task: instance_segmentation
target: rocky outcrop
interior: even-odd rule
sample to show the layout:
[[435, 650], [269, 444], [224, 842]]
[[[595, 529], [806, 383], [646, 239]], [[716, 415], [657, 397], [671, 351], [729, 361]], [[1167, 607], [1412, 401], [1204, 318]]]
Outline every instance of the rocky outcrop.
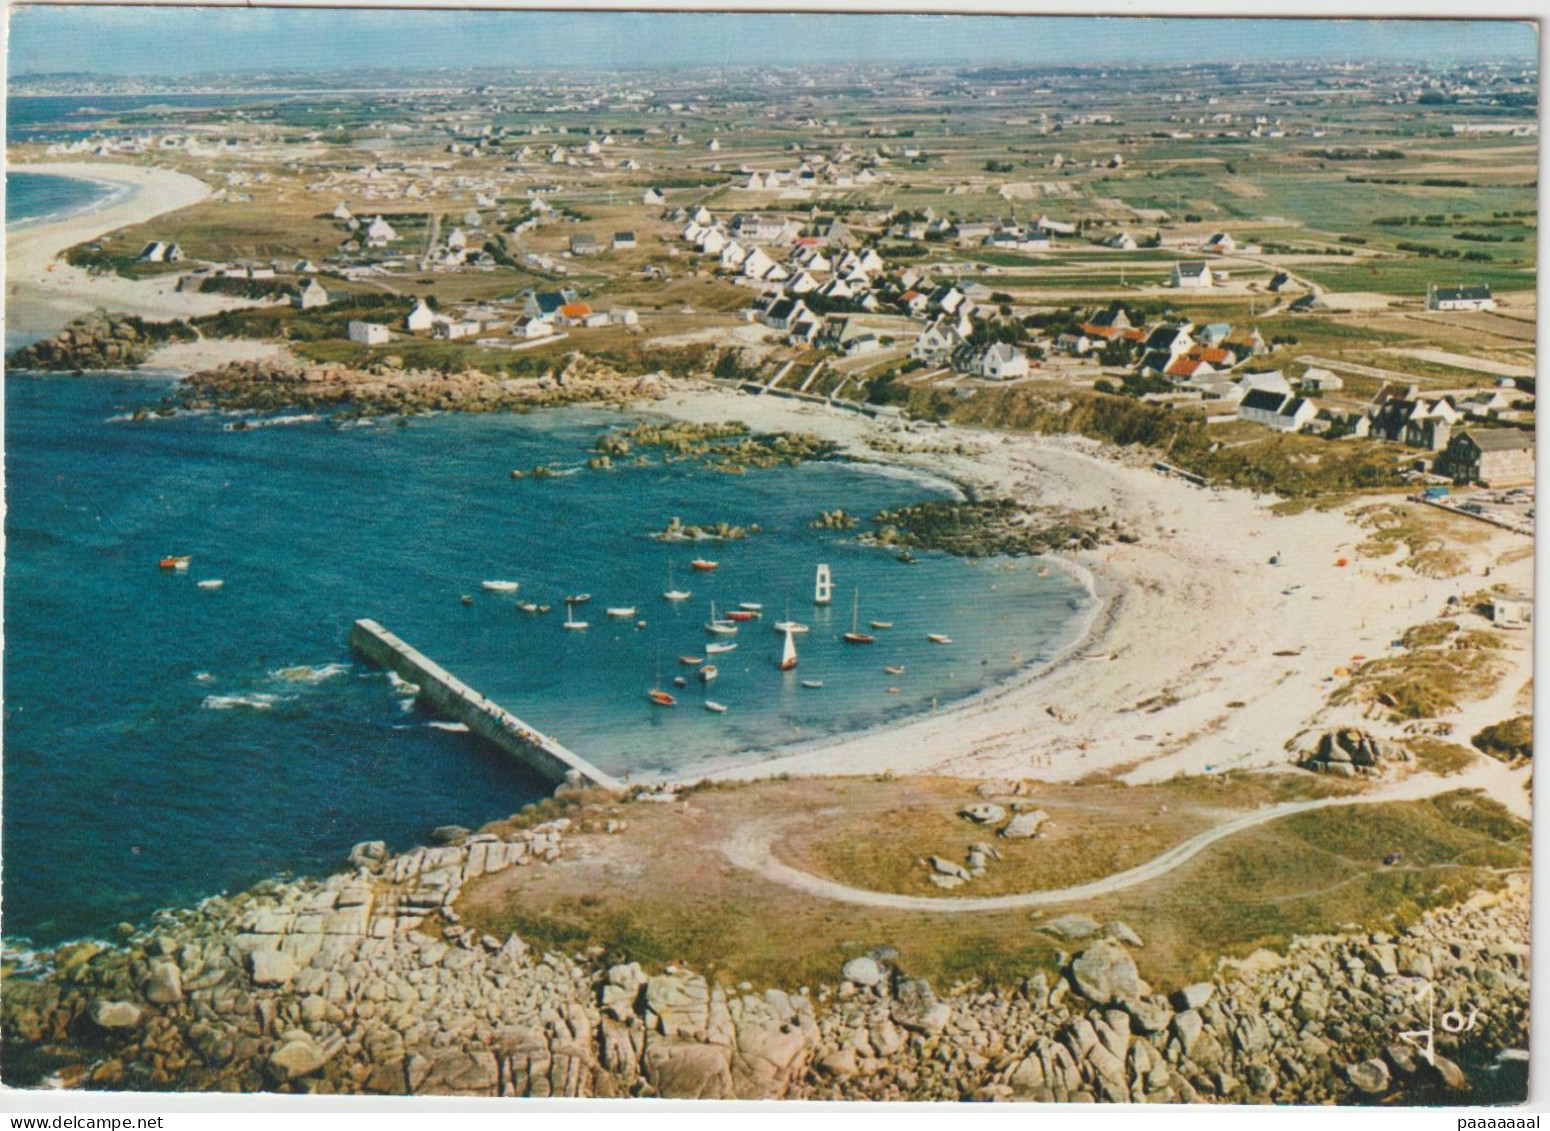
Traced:
[[[574, 954], [536, 951], [519, 937], [478, 933], [461, 921], [456, 902], [465, 882], [490, 872], [543, 867], [561, 858], [572, 822], [564, 818], [500, 836], [481, 832], [394, 856], [370, 841], [351, 850], [349, 869], [327, 879], [264, 884], [157, 920], [119, 945], [71, 943], [22, 968], [8, 959], [0, 1005], [6, 1083], [38, 1084], [40, 1071], [68, 1087], [508, 1096], [1318, 1103], [1466, 1096], [1458, 1041], [1493, 1049], [1524, 1047], [1527, 1037], [1528, 890], [1525, 877], [1402, 930], [1294, 940], [1284, 955], [1265, 951], [1222, 964], [1215, 978], [1158, 993], [1143, 980], [1130, 948], [1140, 943], [1126, 926], [1069, 914], [1046, 923], [1082, 948], [1016, 986], [933, 985], [904, 971], [890, 947], [851, 955], [836, 968], [836, 984], [792, 992], [729, 982], [674, 964], [654, 973], [635, 963], [603, 963], [601, 947]], [[1414, 989], [1420, 977], [1435, 987], [1439, 1013], [1468, 1002], [1479, 1021], [1456, 1035], [1439, 1027], [1434, 1062], [1398, 1036], [1425, 1023]]]
[[570, 355], [552, 372], [539, 377], [508, 378], [471, 368], [455, 372], [403, 368], [391, 358], [362, 369], [339, 363], [305, 364], [283, 361], [238, 362], [192, 375], [182, 386], [184, 408], [331, 411], [352, 415], [403, 415], [437, 411], [486, 412], [524, 412], [540, 407], [582, 403], [628, 404], [666, 396], [665, 378], [661, 374], [625, 375], [583, 355]]
[[192, 340], [197, 334], [185, 323], [152, 323], [135, 316], [110, 315], [101, 309], [74, 320], [56, 334], [17, 351], [7, 358], [7, 367], [14, 370], [60, 371], [134, 368], [143, 363], [157, 346], [165, 342]]
[[1379, 773], [1386, 764], [1410, 761], [1410, 756], [1403, 746], [1383, 742], [1371, 734], [1357, 728], [1345, 727], [1317, 734], [1305, 734], [1299, 744], [1299, 764], [1305, 768], [1338, 776], [1349, 777]]

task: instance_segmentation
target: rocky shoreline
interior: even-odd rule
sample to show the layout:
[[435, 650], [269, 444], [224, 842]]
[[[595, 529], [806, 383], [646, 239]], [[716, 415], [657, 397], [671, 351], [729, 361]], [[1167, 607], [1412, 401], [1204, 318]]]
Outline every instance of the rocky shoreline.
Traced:
[[391, 357], [364, 370], [338, 363], [240, 362], [190, 375], [179, 388], [182, 407], [281, 411], [330, 411], [343, 416], [409, 415], [430, 412], [525, 412], [544, 407], [590, 403], [625, 407], [641, 400], [656, 400], [665, 395], [666, 379], [663, 375], [626, 376], [580, 354], [571, 354], [553, 373], [531, 378], [501, 378], [473, 368], [456, 373], [400, 368]]
[[159, 345], [193, 340], [199, 335], [185, 322], [150, 322], [133, 315], [111, 315], [99, 309], [93, 313], [76, 319], [56, 334], [15, 351], [6, 360], [7, 368], [14, 371], [79, 371], [134, 368], [144, 363]]
[[[573, 836], [624, 834], [631, 803], [580, 804], [567, 816], [499, 834], [446, 830], [455, 843], [390, 856], [379, 842], [356, 845], [346, 870], [322, 880], [270, 881], [124, 931], [118, 944], [77, 942], [3, 968], [3, 1076], [8, 1085], [116, 1090], [545, 1096], [1106, 1102], [1468, 1102], [1471, 1084], [1455, 1061], [1472, 1051], [1526, 1048], [1529, 895], [1526, 875], [1397, 931], [1296, 938], [1283, 956], [1264, 950], [1220, 964], [1212, 980], [1156, 993], [1141, 979], [1132, 951], [1142, 943], [1127, 927], [1069, 914], [1037, 926], [1069, 940], [1073, 952], [1015, 987], [968, 983], [937, 989], [899, 969], [890, 949], [855, 954], [828, 986], [787, 990], [728, 983], [673, 964], [654, 972], [598, 947], [577, 954], [537, 953], [520, 938], [477, 935], [462, 924], [455, 906], [464, 884], [509, 868], [544, 868], [570, 849]], [[1439, 1015], [1457, 1007], [1477, 1020], [1459, 1035], [1437, 1025], [1435, 1063], [1398, 1036], [1427, 1022], [1416, 988], [1433, 986]]]

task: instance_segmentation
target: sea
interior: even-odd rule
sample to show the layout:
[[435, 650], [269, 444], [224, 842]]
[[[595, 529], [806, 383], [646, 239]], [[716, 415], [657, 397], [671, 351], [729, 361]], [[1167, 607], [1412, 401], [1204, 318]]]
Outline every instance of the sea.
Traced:
[[93, 135], [100, 124], [120, 116], [148, 113], [155, 114], [164, 109], [172, 112], [249, 107], [275, 102], [281, 96], [257, 96], [250, 94], [218, 94], [208, 93], [178, 94], [160, 93], [125, 95], [50, 95], [18, 97], [13, 94], [7, 101], [6, 117], [7, 135], [12, 143], [43, 143], [76, 141]]
[[108, 183], [48, 174], [7, 172], [6, 177], [5, 221], [7, 230], [60, 218], [99, 205], [119, 190]]
[[[7, 376], [3, 906], [5, 936], [43, 943], [92, 934], [276, 874], [329, 872], [358, 840], [413, 846], [440, 824], [476, 825], [509, 814], [547, 792], [502, 755], [417, 709], [408, 688], [353, 657], [346, 641], [353, 620], [371, 616], [493, 699], [614, 775], [650, 782], [708, 765], [765, 758], [773, 748], [942, 709], [1060, 651], [1083, 631], [1093, 598], [1071, 575], [1029, 559], [971, 561], [925, 552], [916, 565], [810, 522], [836, 506], [858, 515], [955, 492], [950, 484], [838, 461], [727, 474], [686, 462], [602, 471], [584, 467], [598, 436], [637, 417], [578, 407], [526, 415], [445, 415], [344, 425], [312, 416], [190, 413], [133, 420], [174, 391], [170, 376]], [[741, 627], [707, 691], [678, 657], [704, 654], [712, 601], [720, 611], [758, 602], [764, 618]], [[665, 542], [652, 537], [674, 519], [760, 527], [739, 542]], [[809, 626], [794, 673], [777, 670], [781, 639], [771, 626], [788, 611]], [[842, 643], [854, 620], [892, 622], [871, 647]], [[652, 706], [645, 691], [688, 675], [675, 709]], [[835, 599], [826, 609], [813, 604], [816, 565], [832, 568]], [[563, 630], [566, 595], [592, 594], [574, 613], [589, 629]], [[187, 573], [159, 569], [163, 555], [192, 555]], [[557, 477], [512, 479], [511, 470], [557, 467]], [[515, 595], [485, 591], [483, 580], [517, 581]], [[679, 605], [660, 596], [673, 585], [694, 595]], [[696, 556], [718, 561], [714, 573], [692, 571]], [[609, 620], [607, 606], [635, 608], [628, 620]], [[520, 610], [526, 599], [550, 606], [547, 615]], [[704, 710], [706, 695], [729, 707], [723, 715]]]

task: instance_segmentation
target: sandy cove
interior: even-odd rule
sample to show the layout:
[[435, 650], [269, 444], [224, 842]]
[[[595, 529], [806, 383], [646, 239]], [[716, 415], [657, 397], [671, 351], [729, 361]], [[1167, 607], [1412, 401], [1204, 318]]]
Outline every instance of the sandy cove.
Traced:
[[[1063, 557], [1092, 575], [1101, 601], [1090, 633], [1054, 661], [965, 700], [896, 724], [787, 746], [760, 760], [707, 765], [706, 777], [745, 778], [779, 774], [923, 773], [1063, 780], [1111, 770], [1133, 783], [1207, 771], [1285, 764], [1287, 743], [1307, 728], [1360, 725], [1384, 738], [1400, 733], [1386, 723], [1325, 704], [1336, 683], [1323, 681], [1358, 655], [1380, 656], [1407, 627], [1440, 615], [1448, 598], [1501, 582], [1532, 591], [1532, 560], [1499, 564], [1498, 556], [1527, 542], [1503, 530], [1469, 550], [1473, 573], [1453, 579], [1427, 579], [1386, 560], [1358, 558], [1353, 550], [1369, 533], [1342, 510], [1276, 517], [1269, 508], [1277, 500], [1245, 491], [1195, 487], [1152, 470], [1150, 459], [1117, 457], [1086, 438], [1014, 435], [953, 428], [924, 433], [914, 440], [935, 450], [919, 454], [879, 452], [866, 445], [868, 436], [903, 435], [850, 411], [718, 389], [677, 393], [645, 407], [691, 421], [741, 420], [760, 431], [807, 430], [840, 443], [848, 454], [1062, 507], [1104, 507], [1142, 540]], [[1450, 718], [1463, 742], [1482, 725], [1510, 716], [1510, 702], [1531, 674], [1531, 640], [1525, 632], [1506, 652], [1512, 668], [1493, 699]], [[1492, 793], [1527, 813], [1519, 775], [1504, 772]], [[942, 454], [941, 448], [963, 440], [966, 454]], [[1489, 581], [1480, 576], [1485, 564], [1495, 564]]]
[[[70, 320], [100, 307], [112, 312], [163, 321], [208, 314], [248, 303], [230, 296], [187, 294], [176, 292], [177, 274], [146, 280], [132, 280], [113, 275], [95, 275], [69, 265], [61, 258], [64, 250], [112, 232], [198, 203], [211, 195], [211, 188], [197, 178], [166, 169], [109, 163], [51, 162], [8, 166], [8, 172], [65, 176], [110, 184], [117, 191], [100, 205], [62, 218], [6, 232], [6, 324], [10, 330], [46, 334], [57, 332]], [[190, 366], [207, 364], [202, 356], [194, 353]]]

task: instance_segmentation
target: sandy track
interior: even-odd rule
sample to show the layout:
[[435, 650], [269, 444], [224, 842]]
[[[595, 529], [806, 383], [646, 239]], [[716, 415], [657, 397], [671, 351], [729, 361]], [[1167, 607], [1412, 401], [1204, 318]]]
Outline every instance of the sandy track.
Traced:
[[1498, 764], [1479, 764], [1463, 774], [1447, 777], [1417, 774], [1368, 793], [1281, 804], [1246, 814], [1194, 836], [1137, 867], [1087, 883], [1064, 888], [989, 897], [927, 897], [856, 888], [793, 867], [774, 856], [773, 843], [788, 818], [763, 820], [741, 828], [719, 848], [730, 862], [774, 882], [818, 898], [878, 908], [945, 913], [1005, 911], [1068, 903], [1115, 893], [1152, 881], [1180, 867], [1212, 844], [1245, 830], [1296, 814], [1331, 807], [1417, 800], [1461, 789], [1484, 789], [1527, 818], [1526, 795], [1521, 788], [1521, 775]]

